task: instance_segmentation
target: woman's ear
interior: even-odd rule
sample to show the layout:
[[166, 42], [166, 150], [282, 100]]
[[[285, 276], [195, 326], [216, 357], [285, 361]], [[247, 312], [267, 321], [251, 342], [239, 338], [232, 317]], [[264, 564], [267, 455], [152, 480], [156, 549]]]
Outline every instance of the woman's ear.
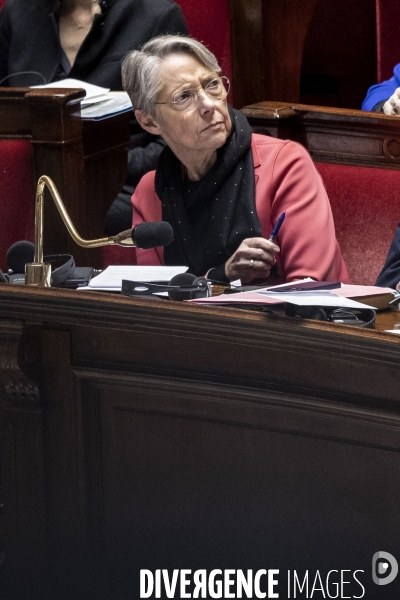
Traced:
[[147, 113], [145, 113], [140, 110], [135, 110], [135, 116], [140, 126], [146, 131], [152, 134], [157, 135], [161, 135], [161, 129], [158, 123], [152, 116]]

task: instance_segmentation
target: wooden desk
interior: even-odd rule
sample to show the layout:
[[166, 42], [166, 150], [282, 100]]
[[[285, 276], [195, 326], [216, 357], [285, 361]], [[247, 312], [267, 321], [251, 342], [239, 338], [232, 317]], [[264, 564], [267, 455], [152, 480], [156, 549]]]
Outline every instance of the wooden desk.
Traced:
[[370, 565], [372, 554], [383, 548], [399, 557], [400, 437], [399, 392], [400, 339], [394, 335], [325, 323], [276, 318], [252, 312], [163, 301], [52, 289], [38, 290], [0, 284], [0, 363], [1, 445], [6, 559], [2, 575], [2, 600], [25, 597], [24, 582], [31, 580], [29, 597], [44, 600], [75, 597], [70, 588], [85, 590], [85, 598], [116, 600], [138, 597], [139, 568], [218, 568], [299, 570], [364, 569], [363, 583], [371, 594]]

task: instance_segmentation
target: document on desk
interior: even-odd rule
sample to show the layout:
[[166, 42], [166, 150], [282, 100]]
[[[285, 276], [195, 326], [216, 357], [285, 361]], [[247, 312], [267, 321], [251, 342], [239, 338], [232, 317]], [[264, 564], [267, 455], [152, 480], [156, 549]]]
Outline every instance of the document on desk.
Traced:
[[81, 101], [81, 117], [85, 120], [100, 120], [107, 117], [132, 110], [132, 103], [127, 93], [119, 91], [111, 91], [109, 89], [72, 78], [67, 78], [43, 85], [32, 86], [36, 88], [65, 88], [69, 89], [74, 88], [81, 88], [85, 90], [86, 95]]
[[387, 287], [354, 285], [348, 284], [342, 284], [341, 288], [334, 291], [339, 295], [354, 299], [362, 303], [366, 302], [377, 310], [383, 310], [389, 307], [389, 303], [395, 298], [395, 290]]
[[82, 100], [81, 117], [85, 120], [101, 120], [110, 116], [119, 114], [133, 110], [132, 109], [132, 104], [127, 92], [109, 92], [102, 97], [102, 98], [90, 103], [91, 104], [84, 105]]
[[138, 266], [118, 265], [108, 267], [98, 275], [92, 278], [88, 286], [78, 289], [83, 290], [114, 291], [115, 292], [121, 292], [122, 282], [123, 279], [145, 282], [164, 282], [168, 283], [173, 276], [186, 272], [188, 268], [187, 266]]
[[85, 90], [86, 94], [85, 98], [81, 101], [82, 105], [86, 104], [91, 103], [102, 97], [110, 91], [110, 88], [106, 88], [101, 86], [96, 85], [76, 79], [70, 78], [66, 78], [53, 82], [41, 85], [31, 86], [31, 87], [36, 89], [45, 88], [50, 88], [69, 89], [80, 88]]
[[257, 292], [259, 295], [274, 299], [278, 302], [286, 302], [300, 306], [314, 306], [335, 307], [360, 308], [375, 308], [360, 302], [336, 294], [328, 290], [316, 290], [314, 291], [296, 291], [280, 293], [275, 293], [270, 291], [262, 292]]
[[[348, 307], [349, 308], [376, 308], [368, 303], [357, 301], [339, 294], [339, 290], [343, 288], [321, 290], [321, 289], [312, 290], [276, 291], [272, 288], [262, 288], [258, 290], [238, 293], [224, 294], [208, 298], [202, 298], [188, 301], [190, 302], [221, 305], [258, 305], [281, 304], [286, 302], [302, 306]], [[365, 286], [352, 286], [351, 295], [356, 296], [356, 290], [361, 296]]]

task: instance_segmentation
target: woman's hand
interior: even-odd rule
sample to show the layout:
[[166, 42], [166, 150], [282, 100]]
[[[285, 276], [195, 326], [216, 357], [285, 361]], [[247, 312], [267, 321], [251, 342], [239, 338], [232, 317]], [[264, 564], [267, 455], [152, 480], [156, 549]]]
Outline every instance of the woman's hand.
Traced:
[[385, 103], [383, 106], [383, 110], [384, 114], [394, 116], [400, 115], [400, 87], [395, 90], [395, 91], [389, 99]]
[[233, 255], [228, 260], [225, 265], [225, 271], [227, 278], [231, 281], [239, 279], [245, 284], [257, 278], [267, 278], [270, 274], [271, 267], [276, 263], [275, 254], [279, 252], [280, 248], [270, 240], [259, 237], [245, 239]]

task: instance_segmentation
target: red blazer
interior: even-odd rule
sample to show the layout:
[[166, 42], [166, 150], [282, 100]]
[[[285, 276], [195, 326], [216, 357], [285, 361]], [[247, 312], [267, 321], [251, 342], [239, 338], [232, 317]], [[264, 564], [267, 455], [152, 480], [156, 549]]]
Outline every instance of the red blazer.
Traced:
[[[256, 134], [252, 134], [252, 149], [256, 188], [256, 208], [261, 224], [263, 237], [268, 238], [275, 222], [282, 212], [286, 210], [286, 218], [275, 241], [281, 250], [277, 257], [278, 270], [281, 282], [289, 281], [305, 277], [311, 277], [317, 280], [349, 282], [348, 274], [336, 239], [333, 219], [330, 204], [322, 180], [306, 150], [298, 143]], [[133, 209], [133, 227], [142, 222], [162, 220], [162, 207], [154, 187], [155, 170], [142, 177], [132, 197]], [[136, 249], [138, 265], [163, 265], [163, 248], [146, 250]]]

